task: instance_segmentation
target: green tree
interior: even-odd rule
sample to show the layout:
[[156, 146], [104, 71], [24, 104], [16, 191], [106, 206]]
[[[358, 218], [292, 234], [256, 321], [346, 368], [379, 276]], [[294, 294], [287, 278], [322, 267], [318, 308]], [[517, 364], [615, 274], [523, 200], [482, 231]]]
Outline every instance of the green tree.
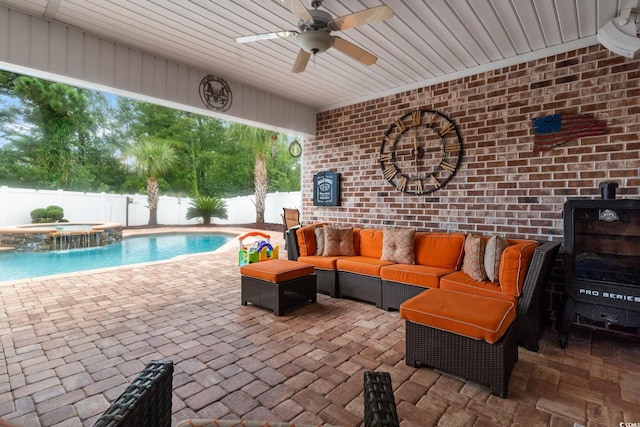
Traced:
[[255, 158], [253, 178], [254, 182], [254, 202], [256, 210], [256, 223], [264, 223], [265, 203], [269, 180], [267, 164], [267, 155], [272, 152], [272, 146], [276, 145], [278, 141], [282, 142], [286, 140], [286, 135], [263, 129], [242, 124], [234, 123], [229, 126], [230, 137], [246, 147], [247, 151], [254, 154]]
[[177, 166], [167, 173], [165, 177], [169, 185], [167, 189], [170, 193], [179, 194], [187, 193], [194, 197], [200, 194], [200, 186], [205, 175], [203, 170], [210, 166], [201, 159], [214, 150], [215, 146], [222, 140], [225, 132], [223, 124], [220, 120], [152, 104], [122, 98], [118, 100], [119, 110], [116, 116], [118, 120], [120, 137], [124, 140], [135, 140], [138, 135], [147, 135], [154, 138], [174, 140], [174, 148], [178, 159]]
[[279, 191], [283, 192], [300, 191], [301, 185], [301, 165], [299, 159], [291, 156], [289, 152], [288, 142], [276, 144], [271, 160], [267, 163], [269, 180], [269, 191]]
[[108, 102], [115, 98], [93, 91], [0, 71], [0, 184], [8, 185], [88, 191], [144, 192], [147, 185], [146, 178], [131, 170], [127, 157], [127, 147], [135, 145], [142, 135], [155, 140], [170, 140], [176, 162], [155, 181], [166, 194], [177, 195], [225, 197], [257, 194], [257, 216], [263, 217], [263, 195], [268, 191], [294, 191], [300, 188], [300, 162], [289, 155], [284, 135], [276, 134], [276, 140], [272, 140], [273, 132], [230, 123], [217, 119], [126, 98], [118, 98], [116, 103]]
[[158, 177], [167, 173], [173, 168], [177, 161], [177, 156], [173, 146], [174, 142], [169, 140], [153, 139], [147, 136], [143, 136], [128, 148], [128, 154], [134, 158], [136, 170], [147, 177], [147, 200], [150, 213], [148, 225], [157, 225], [157, 212], [159, 197], [159, 188]]
[[2, 106], [0, 114], [2, 137], [10, 142], [0, 148], [0, 178], [4, 183], [49, 188], [60, 188], [80, 190], [97, 190], [119, 185], [118, 179], [123, 179], [124, 170], [117, 161], [115, 154], [118, 147], [110, 142], [104, 136], [110, 113], [105, 96], [99, 93], [62, 84], [6, 72], [0, 72], [0, 91]]

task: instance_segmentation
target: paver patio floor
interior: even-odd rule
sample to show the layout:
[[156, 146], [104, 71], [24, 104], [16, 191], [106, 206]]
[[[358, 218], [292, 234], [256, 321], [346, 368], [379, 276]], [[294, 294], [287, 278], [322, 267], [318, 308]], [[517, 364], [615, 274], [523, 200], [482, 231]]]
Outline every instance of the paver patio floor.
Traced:
[[[150, 360], [171, 360], [176, 364], [173, 380], [173, 419], [197, 418], [242, 418], [355, 426], [361, 425], [363, 416], [362, 376], [365, 369], [391, 372], [401, 426], [494, 426], [499, 425], [618, 426], [621, 421], [640, 423], [640, 348], [638, 339], [574, 328], [567, 349], [560, 349], [554, 330], [547, 331], [540, 354], [520, 348], [506, 400], [489, 394], [489, 388], [427, 368], [415, 369], [404, 363], [404, 324], [397, 312], [386, 312], [369, 304], [319, 295], [318, 300], [281, 317], [256, 306], [241, 307], [236, 240], [214, 254], [193, 255], [180, 260], [28, 280], [0, 283], [0, 417], [23, 426], [90, 426]], [[272, 242], [283, 245], [281, 233], [272, 233]]]

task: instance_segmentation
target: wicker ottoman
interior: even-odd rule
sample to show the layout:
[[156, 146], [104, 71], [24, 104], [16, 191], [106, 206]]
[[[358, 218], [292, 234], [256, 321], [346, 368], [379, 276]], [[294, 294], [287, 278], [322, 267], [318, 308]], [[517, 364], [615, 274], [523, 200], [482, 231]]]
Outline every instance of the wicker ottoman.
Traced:
[[316, 303], [317, 288], [313, 265], [282, 259], [275, 259], [241, 266], [241, 303], [245, 306], [250, 303], [272, 310], [276, 316], [282, 316], [286, 310], [307, 302]]
[[489, 386], [492, 394], [506, 398], [509, 379], [514, 365], [518, 358], [518, 345], [515, 323], [516, 303], [483, 296], [436, 288], [426, 291], [404, 302], [400, 308], [401, 317], [406, 320], [406, 364], [415, 367], [423, 365], [442, 370]]

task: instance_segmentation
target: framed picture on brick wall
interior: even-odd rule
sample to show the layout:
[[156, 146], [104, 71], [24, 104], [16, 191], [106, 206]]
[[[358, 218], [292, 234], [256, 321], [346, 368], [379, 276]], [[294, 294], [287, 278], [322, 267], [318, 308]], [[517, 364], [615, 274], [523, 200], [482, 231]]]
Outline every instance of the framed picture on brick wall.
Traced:
[[313, 198], [314, 206], [340, 206], [340, 175], [341, 174], [329, 171], [322, 171], [313, 176], [313, 186], [314, 194]]

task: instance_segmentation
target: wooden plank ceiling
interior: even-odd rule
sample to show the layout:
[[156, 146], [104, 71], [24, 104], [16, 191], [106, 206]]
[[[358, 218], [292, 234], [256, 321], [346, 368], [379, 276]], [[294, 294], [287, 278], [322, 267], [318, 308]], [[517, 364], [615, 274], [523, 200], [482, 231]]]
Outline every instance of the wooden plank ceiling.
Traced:
[[[240, 44], [233, 37], [282, 30], [296, 30], [298, 18], [279, 0], [0, 0], [7, 7], [72, 26], [91, 34], [170, 59], [231, 80], [244, 83], [323, 110], [412, 88], [470, 73], [519, 62], [572, 48], [596, 44], [595, 34], [599, 28], [615, 16], [628, 0], [325, 0], [320, 8], [337, 17], [384, 4], [392, 8], [396, 15], [390, 20], [331, 33], [354, 43], [379, 57], [378, 63], [367, 67], [332, 48], [311, 59], [305, 73], [295, 74], [290, 71], [299, 49], [293, 37]], [[311, 8], [310, 0], [302, 0], [307, 7]]]

